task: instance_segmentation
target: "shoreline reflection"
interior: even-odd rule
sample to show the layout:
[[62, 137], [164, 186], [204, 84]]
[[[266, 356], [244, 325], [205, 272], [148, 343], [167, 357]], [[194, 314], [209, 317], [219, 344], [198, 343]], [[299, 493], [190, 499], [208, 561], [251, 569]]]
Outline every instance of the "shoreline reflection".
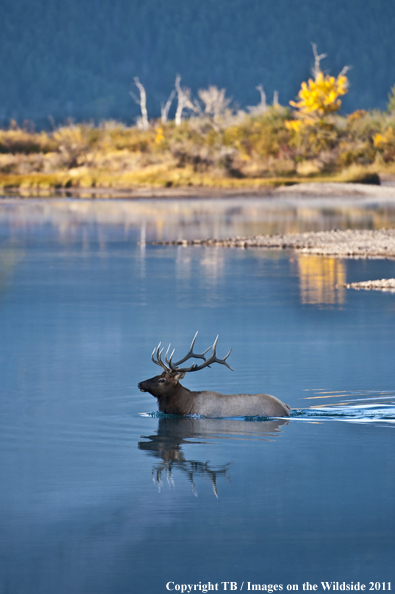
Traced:
[[28, 200], [1, 196], [0, 225], [11, 237], [19, 238], [30, 231], [36, 232], [38, 228], [59, 238], [67, 244], [79, 236], [81, 228], [102, 229], [102, 242], [110, 242], [114, 232], [122, 234], [125, 239], [144, 242], [180, 239], [239, 236], [329, 230], [334, 228], [343, 229], [370, 229], [395, 228], [395, 205], [393, 199], [374, 197], [343, 197], [341, 201], [334, 203], [333, 197], [310, 198], [286, 196], [264, 197], [203, 198], [143, 199], [111, 198], [80, 198], [70, 197], [32, 198]]

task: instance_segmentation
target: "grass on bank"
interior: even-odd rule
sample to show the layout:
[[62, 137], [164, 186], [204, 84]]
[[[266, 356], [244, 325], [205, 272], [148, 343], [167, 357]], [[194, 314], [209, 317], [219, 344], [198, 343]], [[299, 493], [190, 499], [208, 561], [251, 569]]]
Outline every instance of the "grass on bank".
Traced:
[[8, 130], [0, 130], [0, 187], [7, 189], [105, 188], [122, 189], [145, 187], [180, 187], [184, 186], [230, 188], [260, 187], [309, 181], [343, 181], [374, 182], [380, 173], [395, 174], [395, 113], [375, 111], [371, 112], [358, 111], [346, 116], [332, 114], [302, 126], [293, 127], [294, 115], [290, 109], [279, 106], [267, 108], [263, 113], [227, 115], [214, 123], [210, 117], [191, 117], [178, 126], [171, 122], [164, 124], [158, 121], [151, 122], [148, 131], [114, 122], [104, 122], [97, 126], [90, 123], [70, 124], [49, 132], [36, 132], [27, 126], [21, 129], [13, 122]]
[[206, 174], [198, 174], [186, 168], [181, 172], [174, 170], [127, 173], [119, 174], [110, 174], [106, 172], [73, 172], [66, 173], [60, 172], [51, 174], [39, 173], [21, 174], [0, 174], [0, 187], [5, 191], [9, 190], [34, 191], [78, 189], [94, 189], [123, 190], [143, 188], [176, 188], [189, 187], [202, 188], [239, 189], [274, 187], [313, 181], [318, 182], [331, 182], [380, 183], [379, 177], [375, 171], [371, 172], [365, 168], [356, 166], [333, 175], [317, 175], [305, 177], [299, 175], [283, 177], [251, 177], [241, 178], [223, 177]]

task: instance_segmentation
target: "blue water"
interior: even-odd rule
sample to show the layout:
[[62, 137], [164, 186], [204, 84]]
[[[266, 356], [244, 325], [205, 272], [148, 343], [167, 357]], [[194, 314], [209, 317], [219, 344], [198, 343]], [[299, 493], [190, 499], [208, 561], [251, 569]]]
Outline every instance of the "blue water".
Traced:
[[[171, 247], [140, 245], [141, 225], [109, 224], [22, 224], [16, 219], [2, 224], [0, 238], [0, 527], [0, 592], [31, 594], [118, 594], [167, 592], [167, 582], [196, 584], [229, 581], [263, 584], [299, 585], [324, 581], [394, 582], [395, 526], [395, 365], [395, 295], [335, 288], [341, 278], [351, 281], [395, 276], [395, 262], [311, 259], [288, 252]], [[156, 412], [155, 398], [137, 389], [137, 383], [160, 372], [149, 357], [157, 342], [172, 343], [180, 357], [185, 353], [196, 330], [200, 330], [196, 347], [206, 349], [219, 333], [218, 356], [233, 348], [229, 361], [235, 372], [217, 364], [182, 380], [188, 388], [236, 392], [270, 392], [293, 408], [290, 419], [212, 419], [167, 417]]]

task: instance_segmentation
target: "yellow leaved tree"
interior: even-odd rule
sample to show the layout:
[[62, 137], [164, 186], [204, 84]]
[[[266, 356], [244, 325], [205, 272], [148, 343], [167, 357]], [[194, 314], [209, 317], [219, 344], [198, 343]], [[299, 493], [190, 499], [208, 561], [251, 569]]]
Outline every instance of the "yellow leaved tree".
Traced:
[[309, 79], [307, 83], [303, 82], [299, 92], [297, 101], [290, 101], [290, 105], [295, 108], [294, 115], [297, 119], [286, 122], [287, 128], [296, 132], [300, 131], [302, 127], [314, 125], [321, 122], [328, 115], [337, 112], [341, 106], [341, 101], [340, 97], [348, 92], [348, 79], [346, 75], [348, 68], [344, 68], [337, 77], [331, 76], [322, 72], [320, 66], [320, 61], [327, 56], [324, 54], [318, 55], [316, 45], [312, 44], [315, 62], [312, 74], [313, 78]]

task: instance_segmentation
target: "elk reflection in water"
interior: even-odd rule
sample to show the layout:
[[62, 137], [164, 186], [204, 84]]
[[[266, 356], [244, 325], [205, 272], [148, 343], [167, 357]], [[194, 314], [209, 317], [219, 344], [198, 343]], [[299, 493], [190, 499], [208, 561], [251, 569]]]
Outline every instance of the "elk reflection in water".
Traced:
[[[197, 495], [195, 478], [199, 476], [207, 477], [211, 482], [214, 494], [218, 499], [217, 482], [218, 478], [224, 478], [230, 482], [230, 476], [229, 472], [232, 462], [230, 461], [220, 465], [212, 465], [208, 460], [202, 461], [194, 459], [187, 459], [182, 449], [183, 444], [207, 443], [208, 439], [212, 440], [224, 438], [232, 439], [256, 439], [264, 441], [269, 440], [279, 434], [281, 426], [289, 424], [289, 420], [281, 419], [262, 421], [249, 421], [230, 419], [219, 419], [180, 417], [164, 417], [159, 419], [157, 433], [149, 436], [142, 436], [142, 438], [150, 441], [141, 441], [137, 444], [139, 449], [160, 460], [160, 463], [154, 465], [152, 469], [152, 477], [160, 490], [162, 483], [162, 474], [166, 477], [169, 484], [174, 484], [173, 470], [178, 470], [185, 474], [191, 484], [193, 493]], [[203, 440], [198, 442], [193, 440]]]

